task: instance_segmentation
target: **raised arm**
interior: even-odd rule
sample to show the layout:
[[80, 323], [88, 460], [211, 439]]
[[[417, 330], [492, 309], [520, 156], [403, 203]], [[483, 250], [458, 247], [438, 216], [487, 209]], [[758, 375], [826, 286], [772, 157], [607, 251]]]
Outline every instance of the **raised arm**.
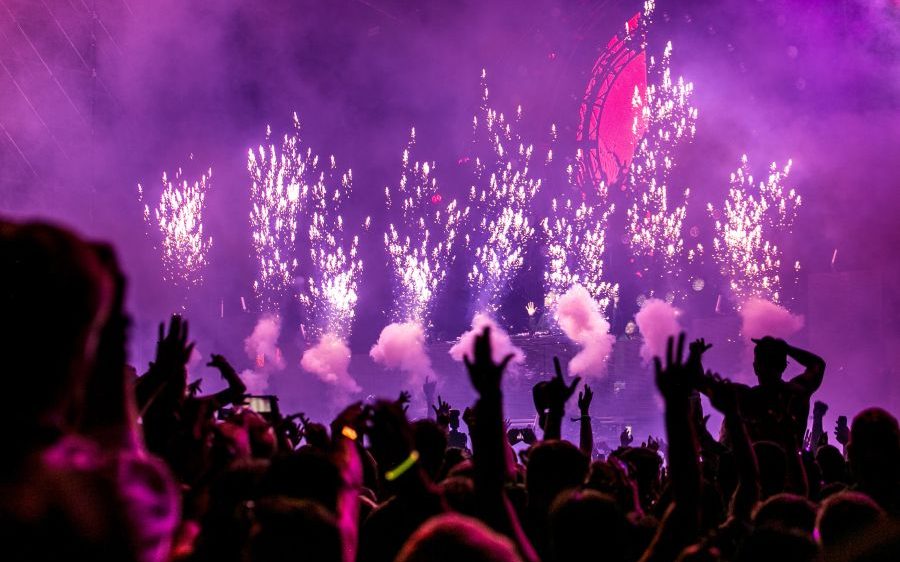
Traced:
[[783, 340], [776, 340], [785, 346], [786, 355], [794, 360], [806, 369], [803, 373], [793, 378], [791, 382], [801, 385], [811, 394], [817, 390], [821, 385], [823, 380], [825, 368], [825, 361], [819, 356], [809, 351], [794, 347], [788, 344]]
[[824, 416], [828, 409], [828, 405], [820, 401], [815, 401], [813, 408], [813, 420], [810, 438], [810, 449], [814, 454], [819, 446], [828, 444], [828, 437], [827, 433], [824, 429], [823, 420]]
[[580, 377], [575, 377], [569, 386], [565, 382], [561, 365], [558, 357], [554, 357], [555, 376], [551, 380], [538, 382], [533, 388], [533, 399], [541, 421], [543, 432], [543, 439], [547, 440], [554, 439], [561, 439], [561, 428], [565, 410], [565, 405], [569, 398], [574, 394], [575, 390], [581, 379]]
[[228, 385], [228, 388], [218, 392], [209, 397], [215, 401], [215, 408], [217, 409], [225, 405], [239, 403], [243, 398], [248, 388], [231, 365], [224, 356], [216, 354], [211, 354], [211, 360], [207, 365], [215, 368], [219, 370], [222, 377]]
[[585, 384], [583, 391], [579, 392], [578, 399], [578, 403], [580, 414], [579, 423], [580, 421], [580, 433], [579, 448], [587, 455], [589, 459], [592, 458], [593, 448], [593, 432], [591, 423], [590, 406], [593, 396], [593, 392], [589, 385]]
[[507, 536], [515, 542], [523, 559], [530, 562], [538, 560], [536, 554], [524, 533], [513, 508], [506, 497], [504, 490], [505, 481], [511, 470], [506, 452], [501, 383], [503, 373], [513, 355], [507, 355], [498, 363], [494, 362], [490, 341], [490, 328], [485, 328], [484, 332], [476, 338], [472, 358], [463, 357], [472, 383], [479, 396], [474, 407], [474, 414], [477, 421], [470, 429], [473, 448], [474, 478], [476, 500], [481, 509], [481, 516], [488, 525]]
[[674, 338], [668, 339], [665, 367], [658, 357], [654, 359], [657, 386], [665, 402], [665, 421], [668, 443], [668, 464], [674, 500], [650, 546], [640, 560], [674, 560], [682, 549], [696, 540], [699, 529], [700, 492], [701, 480], [698, 456], [698, 448], [691, 418], [690, 406], [691, 380], [689, 362], [683, 360], [685, 334], [681, 333], [676, 346]]
[[339, 528], [342, 536], [343, 550], [343, 562], [356, 562], [359, 533], [359, 494], [363, 484], [363, 470], [357, 441], [363, 430], [363, 406], [358, 402], [349, 406], [336, 417], [331, 426], [332, 457], [340, 471], [343, 485], [339, 495], [337, 507]]
[[712, 375], [717, 382], [714, 387], [711, 399], [712, 405], [724, 415], [726, 430], [730, 438], [738, 474], [738, 484], [733, 496], [730, 508], [730, 516], [742, 521], [749, 521], [753, 508], [759, 499], [760, 495], [759, 470], [757, 460], [748, 434], [740, 414], [740, 407], [739, 394], [731, 381]]

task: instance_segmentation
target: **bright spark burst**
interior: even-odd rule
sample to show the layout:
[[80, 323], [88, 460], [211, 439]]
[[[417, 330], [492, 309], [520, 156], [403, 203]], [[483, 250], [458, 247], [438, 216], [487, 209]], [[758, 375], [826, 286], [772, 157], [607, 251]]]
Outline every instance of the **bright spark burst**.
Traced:
[[[544, 284], [547, 296], [545, 300], [552, 308], [560, 296], [577, 284], [583, 286], [604, 312], [618, 296], [618, 284], [613, 284], [603, 279], [606, 235], [610, 215], [615, 211], [615, 205], [607, 204], [608, 196], [607, 186], [602, 182], [598, 188], [599, 202], [590, 206], [583, 202], [578, 206], [570, 200], [552, 200], [552, 215], [540, 223], [547, 238], [549, 263], [544, 275]], [[570, 181], [574, 181], [575, 168], [571, 164], [567, 169]]]
[[[161, 235], [161, 240], [158, 246], [161, 252], [164, 280], [177, 285], [184, 285], [188, 288], [201, 285], [203, 281], [203, 269], [208, 265], [208, 252], [212, 244], [212, 238], [203, 234], [203, 214], [206, 193], [211, 184], [212, 172], [211, 168], [196, 181], [189, 183], [184, 177], [182, 168], [178, 168], [172, 182], [165, 171], [162, 175], [162, 191], [159, 202], [152, 213], [149, 204], [144, 204], [143, 212], [145, 224], [151, 229], [157, 229]], [[138, 200], [143, 203], [144, 191], [143, 186], [138, 184]]]
[[[634, 200], [627, 212], [627, 235], [632, 252], [637, 256], [659, 260], [662, 266], [661, 276], [678, 273], [685, 251], [685, 244], [682, 234], [689, 190], [685, 188], [680, 204], [669, 205], [670, 176], [675, 164], [675, 152], [679, 145], [692, 139], [696, 132], [697, 109], [691, 105], [694, 85], [680, 77], [673, 80], [670, 65], [672, 45], [669, 41], [660, 60], [650, 57], [647, 75], [654, 76], [643, 95], [635, 88], [632, 104], [641, 108], [641, 114], [634, 120], [633, 131], [646, 130], [630, 165], [627, 183]], [[696, 254], [697, 248], [687, 252], [689, 261]]]
[[[473, 122], [476, 148], [484, 151], [486, 156], [475, 159], [475, 174], [481, 189], [473, 185], [470, 189], [470, 201], [482, 218], [476, 229], [477, 234], [488, 234], [474, 249], [474, 262], [467, 278], [475, 291], [477, 311], [495, 312], [508, 284], [523, 266], [525, 249], [535, 231], [528, 217], [530, 204], [541, 187], [541, 180], [530, 176], [529, 165], [535, 149], [531, 144], [526, 146], [504, 115], [489, 106], [489, 93], [486, 83], [486, 72], [482, 70], [483, 97], [480, 111], [481, 119], [475, 115]], [[521, 117], [522, 108], [518, 106], [516, 121]], [[552, 159], [552, 153], [547, 153], [548, 160]]]
[[[427, 328], [434, 297], [439, 287], [446, 278], [448, 268], [455, 259], [454, 246], [457, 242], [459, 225], [468, 216], [469, 208], [460, 209], [456, 199], [443, 206], [434, 174], [435, 163], [412, 161], [410, 155], [415, 143], [415, 129], [411, 130], [409, 144], [403, 153], [400, 181], [392, 193], [391, 187], [385, 187], [386, 206], [389, 212], [399, 205], [400, 215], [396, 223], [391, 223], [384, 235], [384, 242], [393, 272], [395, 289], [393, 313], [394, 321], [415, 322]], [[394, 197], [400, 200], [395, 205]]]
[[[332, 155], [328, 170], [320, 172], [317, 179], [309, 188], [309, 224], [308, 232], [312, 272], [308, 278], [307, 292], [300, 295], [300, 300], [304, 307], [314, 335], [318, 337], [329, 334], [346, 341], [350, 334], [358, 300], [358, 283], [363, 270], [363, 261], [358, 257], [359, 235], [345, 235], [345, 223], [340, 211], [344, 201], [352, 190], [352, 169], [338, 175], [335, 159]], [[339, 186], [329, 187], [339, 181]]]
[[270, 312], [277, 310], [282, 297], [293, 291], [294, 275], [298, 265], [296, 257], [296, 242], [298, 214], [309, 192], [308, 177], [314, 173], [317, 163], [317, 157], [313, 156], [310, 149], [302, 151], [300, 137], [300, 124], [298, 116], [293, 113], [294, 132], [282, 138], [280, 150], [271, 142], [271, 127], [267, 127], [266, 144], [248, 151], [247, 169], [251, 177], [251, 194], [252, 208], [249, 216], [252, 235], [252, 247], [259, 272], [252, 288], [264, 309]]
[[[751, 175], [747, 157], [743, 154], [740, 169], [731, 174], [729, 193], [720, 217], [715, 221], [716, 235], [713, 242], [713, 254], [723, 276], [729, 280], [731, 292], [739, 306], [752, 298], [762, 298], [778, 303], [781, 297], [781, 270], [782, 252], [772, 239], [774, 235], [790, 230], [801, 202], [801, 196], [794, 190], [785, 188], [792, 164], [790, 160], [784, 168], [779, 170], [775, 162], [770, 165], [767, 178], [754, 187], [754, 179]], [[717, 211], [710, 202], [706, 208], [715, 218]], [[799, 261], [793, 264], [794, 271], [799, 270]], [[755, 187], [757, 194], [751, 193]]]

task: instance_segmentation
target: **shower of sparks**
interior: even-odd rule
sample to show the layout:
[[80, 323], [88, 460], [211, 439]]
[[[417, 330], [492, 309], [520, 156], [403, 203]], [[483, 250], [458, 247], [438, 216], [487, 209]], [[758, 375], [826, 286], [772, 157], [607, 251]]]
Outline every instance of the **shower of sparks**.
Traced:
[[267, 127], [266, 144], [248, 151], [247, 168], [251, 178], [251, 194], [252, 209], [249, 216], [252, 235], [252, 247], [258, 270], [257, 277], [253, 285], [254, 291], [263, 309], [269, 312], [276, 311], [282, 298], [293, 290], [294, 276], [298, 263], [296, 257], [297, 216], [309, 192], [308, 178], [315, 170], [317, 162], [310, 149], [302, 151], [300, 139], [300, 123], [296, 112], [293, 116], [294, 133], [283, 136], [280, 151], [271, 141], [271, 127]]
[[[767, 178], [756, 186], [745, 154], [741, 161], [741, 166], [730, 178], [730, 186], [724, 208], [720, 213], [710, 202], [706, 208], [715, 219], [716, 236], [713, 242], [713, 255], [724, 277], [729, 280], [731, 292], [739, 306], [751, 298], [762, 298], [778, 303], [781, 298], [782, 251], [772, 240], [773, 235], [789, 232], [801, 203], [801, 196], [793, 189], [786, 189], [785, 185], [790, 173], [791, 161], [780, 171], [774, 162], [770, 165]], [[800, 268], [799, 262], [795, 262], [792, 269], [796, 272]]]
[[[618, 296], [618, 285], [603, 280], [606, 234], [610, 215], [616, 210], [613, 204], [607, 204], [608, 196], [607, 186], [601, 183], [598, 191], [600, 198], [598, 204], [589, 205], [584, 202], [577, 206], [570, 200], [552, 200], [552, 214], [540, 223], [547, 238], [549, 263], [544, 275], [544, 284], [546, 292], [545, 302], [552, 307], [563, 294], [576, 284], [582, 285], [597, 302], [602, 313]], [[575, 169], [571, 164], [568, 168], [570, 181], [574, 181]]]
[[[309, 227], [308, 232], [311, 262], [311, 271], [307, 281], [307, 292], [301, 293], [299, 298], [306, 310], [306, 314], [313, 336], [320, 337], [330, 334], [346, 341], [350, 334], [358, 298], [358, 283], [363, 270], [363, 262], [358, 256], [359, 237], [346, 235], [344, 220], [340, 212], [343, 203], [352, 189], [352, 171], [338, 175], [335, 158], [331, 156], [328, 170], [320, 172], [315, 182], [309, 185]], [[339, 181], [338, 187], [330, 187]]]
[[[144, 204], [143, 214], [145, 223], [149, 229], [158, 229], [161, 235], [161, 240], [158, 246], [161, 252], [164, 280], [171, 283], [188, 287], [199, 286], [203, 281], [203, 271], [208, 263], [208, 252], [212, 244], [212, 238], [204, 235], [203, 228], [203, 215], [206, 193], [211, 184], [212, 172], [211, 168], [197, 181], [190, 183], [185, 178], [180, 167], [171, 182], [166, 172], [162, 174], [162, 192], [159, 203], [152, 211], [148, 204]], [[139, 183], [138, 190], [139, 202], [144, 203], [144, 188]]]
[[400, 182], [395, 188], [385, 187], [386, 204], [389, 213], [399, 206], [400, 214], [395, 223], [391, 223], [384, 235], [384, 242], [393, 272], [395, 289], [393, 313], [394, 321], [415, 322], [427, 328], [434, 297], [455, 258], [454, 247], [457, 242], [460, 224], [468, 215], [468, 208], [461, 210], [456, 200], [442, 206], [434, 171], [435, 163], [412, 161], [410, 155], [415, 143], [415, 129], [412, 129], [408, 146], [403, 152]]
[[[476, 295], [476, 309], [483, 312], [495, 312], [509, 283], [523, 266], [525, 249], [535, 231], [528, 217], [530, 205], [541, 185], [541, 180], [530, 175], [529, 167], [534, 151], [533, 145], [526, 145], [512, 128], [506, 117], [489, 106], [489, 93], [486, 83], [486, 72], [482, 71], [483, 98], [479, 113], [473, 120], [476, 149], [486, 153], [475, 158], [475, 175], [480, 187], [473, 185], [470, 189], [470, 202], [482, 218], [475, 228], [477, 234], [485, 233], [487, 237], [475, 242], [473, 264], [467, 278]], [[521, 116], [522, 108], [518, 106], [516, 114], [516, 122]], [[552, 152], [548, 152], [547, 161], [552, 160]]]
[[[685, 242], [682, 235], [689, 191], [685, 188], [680, 204], [669, 205], [670, 177], [675, 164], [675, 151], [682, 143], [691, 141], [696, 132], [697, 109], [691, 105], [694, 85], [680, 77], [673, 79], [670, 66], [672, 45], [669, 41], [660, 60], [650, 56], [647, 73], [652, 77], [643, 95], [636, 88], [632, 102], [635, 108], [640, 107], [642, 113], [634, 119], [633, 131], [646, 130], [629, 168], [627, 186], [633, 198], [633, 203], [627, 211], [627, 239], [635, 256], [656, 260], [662, 268], [660, 276], [677, 274], [685, 256]], [[692, 261], [700, 247], [687, 251], [687, 259]]]

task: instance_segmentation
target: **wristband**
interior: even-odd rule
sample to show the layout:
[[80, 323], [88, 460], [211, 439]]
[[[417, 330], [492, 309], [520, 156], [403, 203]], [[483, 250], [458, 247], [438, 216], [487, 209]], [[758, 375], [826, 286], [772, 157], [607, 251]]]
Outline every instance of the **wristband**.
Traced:
[[345, 437], [353, 441], [356, 441], [358, 437], [358, 432], [349, 426], [344, 426], [341, 431], [341, 434]]
[[419, 451], [413, 450], [406, 459], [393, 469], [386, 472], [385, 477], [387, 481], [394, 481], [405, 473], [419, 460]]

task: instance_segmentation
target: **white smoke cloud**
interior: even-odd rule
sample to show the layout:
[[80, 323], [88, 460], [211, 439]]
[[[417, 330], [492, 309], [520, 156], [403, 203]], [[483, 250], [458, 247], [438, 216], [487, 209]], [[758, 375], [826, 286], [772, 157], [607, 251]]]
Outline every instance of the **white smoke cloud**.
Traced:
[[804, 324], [804, 317], [800, 315], [795, 315], [780, 305], [761, 299], [750, 299], [742, 305], [740, 312], [742, 323], [741, 333], [746, 338], [761, 338], [768, 335], [777, 338], [787, 338], [801, 329]]
[[341, 394], [346, 394], [359, 392], [361, 388], [349, 373], [349, 366], [351, 358], [351, 352], [346, 342], [338, 336], [327, 332], [322, 336], [317, 344], [304, 352], [301, 361], [301, 366], [307, 371], [315, 375], [324, 382], [332, 386]]
[[646, 300], [640, 310], [635, 317], [635, 321], [643, 338], [640, 354], [644, 361], [651, 361], [654, 356], [664, 357], [667, 341], [670, 336], [677, 336], [681, 330], [678, 318], [679, 310], [672, 305], [660, 299], [651, 298]]
[[265, 314], [259, 318], [251, 334], [244, 341], [244, 348], [248, 358], [253, 362], [255, 368], [244, 370], [241, 374], [241, 378], [247, 386], [249, 394], [263, 394], [269, 387], [269, 377], [272, 372], [281, 370], [285, 368], [285, 362], [278, 346], [281, 328], [281, 321], [279, 317], [271, 314]]
[[569, 363], [569, 374], [597, 378], [605, 374], [607, 361], [611, 353], [615, 337], [609, 333], [610, 325], [600, 312], [596, 302], [582, 285], [574, 285], [558, 300], [556, 315], [560, 327], [567, 336], [583, 348]]
[[408, 382], [412, 387], [417, 389], [424, 381], [426, 377], [430, 377], [434, 375], [430, 358], [428, 357], [425, 346], [425, 332], [421, 324], [414, 322], [405, 322], [386, 325], [381, 332], [377, 342], [370, 350], [370, 357], [376, 362], [386, 367], [403, 371], [408, 377]]
[[449, 353], [454, 360], [462, 362], [465, 355], [472, 359], [475, 338], [483, 333], [485, 327], [491, 327], [490, 337], [492, 348], [492, 357], [495, 362], [499, 362], [508, 354], [513, 353], [512, 363], [518, 364], [524, 362], [524, 352], [513, 344], [507, 333], [496, 324], [494, 320], [484, 313], [476, 313], [472, 322], [472, 329], [462, 334], [458, 342], [450, 348]]
[[247, 388], [247, 393], [254, 395], [265, 394], [269, 385], [269, 373], [263, 370], [246, 369], [240, 373], [240, 377], [246, 386]]

